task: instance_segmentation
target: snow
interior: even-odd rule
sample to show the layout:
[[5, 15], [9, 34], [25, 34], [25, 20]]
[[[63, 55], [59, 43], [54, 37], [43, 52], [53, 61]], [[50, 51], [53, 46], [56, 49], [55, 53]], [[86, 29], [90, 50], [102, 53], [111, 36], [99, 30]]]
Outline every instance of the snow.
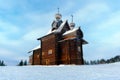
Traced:
[[56, 33], [62, 32], [60, 31], [62, 30], [64, 26], [67, 21], [66, 19], [60, 26], [58, 29], [51, 31], [51, 29], [49, 30], [47, 34]]
[[10, 66], [0, 67], [0, 80], [120, 80], [120, 62], [112, 64], [96, 65], [84, 65], [80, 66], [72, 65], [68, 65], [52, 66], [25, 66], [21, 67], [17, 66]]
[[29, 53], [40, 48], [40, 45], [37, 46], [28, 52]]
[[47, 35], [53, 33], [57, 31], [55, 30], [52, 31], [51, 29], [50, 29], [47, 34]]
[[56, 31], [57, 32], [61, 32], [61, 30], [62, 30], [64, 26], [67, 21], [68, 20], [65, 20]]
[[50, 29], [47, 34], [50, 34], [52, 32], [51, 29]]
[[40, 48], [40, 45], [36, 46], [36, 47], [32, 49], [32, 51]]
[[74, 28], [74, 29], [67, 31], [62, 35], [66, 35], [73, 32], [77, 31], [79, 28]]

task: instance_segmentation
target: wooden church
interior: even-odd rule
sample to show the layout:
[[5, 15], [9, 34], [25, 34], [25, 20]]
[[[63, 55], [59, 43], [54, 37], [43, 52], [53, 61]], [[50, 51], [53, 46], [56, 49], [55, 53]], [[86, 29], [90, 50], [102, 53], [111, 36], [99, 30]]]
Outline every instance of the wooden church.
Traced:
[[80, 28], [81, 27], [75, 28], [75, 23], [73, 23], [73, 16], [72, 18], [72, 22], [69, 24], [67, 20], [63, 21], [61, 19], [62, 15], [58, 12], [55, 16], [55, 20], [52, 22], [51, 29], [48, 34], [44, 36], [37, 39], [38, 40], [40, 41], [40, 45], [30, 51], [33, 54], [29, 56], [29, 63], [32, 65], [54, 65], [67, 64], [65, 65], [69, 64], [73, 64], [80, 65], [84, 64], [83, 57], [83, 49], [82, 49], [84, 44], [87, 44], [87, 40], [86, 42], [83, 38], [83, 33]]

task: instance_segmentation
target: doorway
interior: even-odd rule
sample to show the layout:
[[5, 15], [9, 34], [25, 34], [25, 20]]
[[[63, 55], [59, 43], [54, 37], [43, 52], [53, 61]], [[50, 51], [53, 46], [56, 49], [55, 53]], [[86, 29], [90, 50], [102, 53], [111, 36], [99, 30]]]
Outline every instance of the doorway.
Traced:
[[49, 65], [50, 64], [50, 60], [48, 59], [46, 59], [46, 65]]

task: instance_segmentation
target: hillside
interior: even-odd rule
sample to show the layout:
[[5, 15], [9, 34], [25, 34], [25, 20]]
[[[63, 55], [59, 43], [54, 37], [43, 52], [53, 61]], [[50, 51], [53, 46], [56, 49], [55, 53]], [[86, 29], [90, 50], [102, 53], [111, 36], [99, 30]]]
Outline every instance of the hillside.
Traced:
[[97, 65], [86, 65], [82, 66], [68, 65], [52, 66], [27, 66], [23, 67], [17, 66], [10, 66], [0, 67], [0, 80], [120, 80], [120, 62], [111, 64]]

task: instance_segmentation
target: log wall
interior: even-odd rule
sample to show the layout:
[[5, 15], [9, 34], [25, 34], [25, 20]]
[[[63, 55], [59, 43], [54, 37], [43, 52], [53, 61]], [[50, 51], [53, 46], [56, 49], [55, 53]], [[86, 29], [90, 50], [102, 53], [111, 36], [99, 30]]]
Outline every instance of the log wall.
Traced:
[[33, 59], [32, 62], [33, 60], [32, 65], [40, 65], [40, 49], [36, 49], [38, 50], [34, 50], [33, 53]]
[[56, 61], [56, 49], [57, 45], [56, 47], [57, 42], [56, 39], [56, 35], [54, 34], [52, 34], [48, 36], [41, 39], [42, 47], [41, 45], [42, 49], [41, 47], [42, 51], [42, 64], [45, 65], [53, 65], [57, 64]]

